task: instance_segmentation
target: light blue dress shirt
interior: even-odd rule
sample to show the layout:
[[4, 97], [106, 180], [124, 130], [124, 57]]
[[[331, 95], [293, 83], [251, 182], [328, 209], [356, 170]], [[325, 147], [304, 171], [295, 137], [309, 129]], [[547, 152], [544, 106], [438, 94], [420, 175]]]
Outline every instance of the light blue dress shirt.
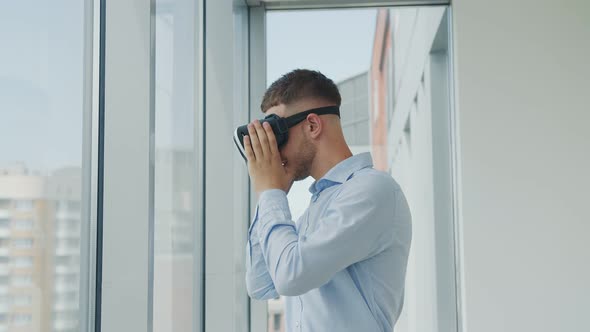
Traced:
[[286, 193], [279, 189], [268, 190], [261, 193], [253, 222], [249, 231], [246, 282], [249, 295], [255, 299], [269, 299], [284, 295], [286, 327], [288, 332], [305, 331], [321, 332], [328, 331], [352, 331], [359, 332], [380, 331], [391, 332], [402, 310], [406, 269], [411, 237], [411, 217], [405, 197], [399, 186], [389, 174], [372, 168], [372, 158], [368, 152], [343, 160], [310, 186], [312, 196], [310, 204], [302, 217], [295, 224], [291, 219]]

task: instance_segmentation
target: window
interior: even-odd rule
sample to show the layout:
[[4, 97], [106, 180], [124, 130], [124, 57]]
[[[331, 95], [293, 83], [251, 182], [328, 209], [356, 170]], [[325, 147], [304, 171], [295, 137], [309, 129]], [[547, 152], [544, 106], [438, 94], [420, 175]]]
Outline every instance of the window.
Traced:
[[15, 295], [13, 298], [13, 304], [16, 306], [28, 306], [32, 304], [32, 296], [30, 295]]
[[33, 227], [33, 221], [31, 220], [26, 219], [22, 220], [20, 219], [18, 219], [14, 221], [14, 226], [16, 230], [20, 231], [24, 231], [31, 230]]
[[[198, 1], [168, 0], [156, 0], [155, 35], [155, 120], [154, 237], [153, 328], [154, 332], [181, 331], [193, 331], [196, 327], [195, 323], [198, 310], [194, 297], [195, 289], [200, 283], [200, 276], [195, 275], [195, 250], [199, 246], [195, 235], [197, 214], [200, 212], [195, 209], [195, 184], [197, 172], [194, 138], [197, 132], [196, 122], [198, 89], [197, 62], [199, 57], [198, 38]], [[187, 308], [178, 311], [174, 308]]]
[[13, 258], [13, 266], [17, 268], [29, 268], [33, 266], [33, 257], [18, 256]]
[[[55, 281], [56, 281], [57, 284], [75, 284], [79, 281], [77, 276], [75, 275], [60, 275], [62, 276], [58, 276]], [[67, 294], [67, 296], [76, 295], [74, 294]]]
[[279, 313], [275, 313], [273, 316], [273, 327], [274, 331], [279, 332], [281, 328], [281, 314]]
[[[354, 154], [369, 151], [373, 158], [374, 167], [391, 174], [405, 192], [413, 217], [413, 239], [406, 275], [405, 304], [395, 330], [413, 332], [427, 330], [456, 331], [456, 309], [453, 240], [453, 234], [443, 230], [452, 228], [452, 216], [448, 210], [440, 210], [439, 206], [452, 206], [452, 202], [444, 201], [452, 197], [451, 188], [444, 185], [452, 182], [450, 168], [443, 154], [450, 152], [449, 139], [433, 139], [448, 136], [449, 98], [448, 57], [445, 50], [448, 42], [446, 7], [423, 7], [326, 10], [267, 11], [267, 86], [287, 72], [297, 68], [320, 70], [337, 84], [342, 96], [341, 122], [346, 140]], [[288, 195], [291, 214], [295, 221], [304, 214], [310, 199], [308, 188], [314, 179], [308, 178], [293, 185]], [[270, 300], [268, 304], [268, 330], [276, 331], [282, 309], [281, 300]], [[427, 327], [419, 322], [429, 322]], [[297, 24], [305, 20], [305, 25]]]
[[6, 229], [10, 227], [10, 220], [8, 219], [0, 219], [0, 229]]
[[18, 287], [23, 287], [32, 285], [32, 276], [30, 275], [15, 275], [14, 277], [13, 275], [12, 282], [13, 286]]
[[14, 239], [13, 241], [13, 245], [15, 249], [29, 249], [33, 247], [33, 239], [27, 238], [23, 239]]
[[[0, 293], [12, 299], [19, 313], [8, 315], [0, 312], [0, 331], [6, 331], [13, 326], [28, 326], [35, 321], [35, 325], [18, 331], [33, 331], [41, 328], [54, 331], [53, 314], [62, 311], [52, 305], [56, 277], [62, 274], [56, 268], [55, 248], [61, 245], [62, 238], [55, 238], [57, 214], [56, 202], [63, 201], [71, 202], [72, 209], [78, 207], [88, 197], [83, 197], [83, 187], [91, 180], [83, 178], [83, 163], [87, 151], [84, 143], [92, 134], [90, 128], [85, 126], [84, 115], [91, 112], [85, 104], [85, 88], [88, 77], [85, 72], [85, 36], [87, 17], [84, 6], [92, 1], [62, 1], [52, 2], [28, 1], [0, 2], [0, 111], [0, 152], [0, 180], [3, 196], [0, 205], [0, 218], [4, 218], [3, 211], [12, 210], [10, 220], [0, 219]], [[22, 291], [32, 287], [34, 279], [42, 281], [35, 285], [35, 307], [31, 295], [21, 295]], [[80, 274], [80, 263], [75, 261], [68, 273]], [[90, 218], [84, 219], [79, 212], [69, 216], [90, 224]], [[38, 243], [43, 245], [43, 250], [28, 250], [25, 257], [20, 249], [32, 249]], [[76, 283], [73, 292], [80, 292]]]
[[29, 325], [32, 321], [32, 315], [30, 314], [22, 314], [18, 313], [20, 314], [13, 314], [12, 319], [12, 321], [13, 325], [18, 326], [24, 326]]
[[31, 211], [33, 208], [33, 201], [31, 200], [15, 200], [14, 204], [15, 208], [17, 211], [26, 212]]

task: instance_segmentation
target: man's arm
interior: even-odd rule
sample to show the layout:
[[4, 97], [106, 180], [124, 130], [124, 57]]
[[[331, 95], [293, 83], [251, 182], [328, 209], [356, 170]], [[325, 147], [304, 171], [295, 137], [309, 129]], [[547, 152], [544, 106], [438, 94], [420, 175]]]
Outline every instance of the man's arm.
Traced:
[[267, 190], [260, 195], [259, 223], [257, 230], [261, 248], [268, 270], [278, 294], [290, 296], [300, 295], [325, 284], [338, 272], [355, 263], [376, 255], [391, 245], [395, 230], [394, 217], [398, 205], [406, 203], [402, 193], [387, 184], [384, 177], [372, 176], [359, 176], [342, 185], [349, 185], [330, 204], [321, 220], [313, 221], [319, 226], [314, 231], [301, 237], [297, 233], [289, 211], [285, 192], [280, 190]]
[[249, 296], [254, 299], [261, 300], [266, 300], [279, 297], [268, 271], [261, 249], [257, 234], [258, 206], [257, 208], [254, 220], [249, 230], [249, 236], [246, 251], [246, 285]]
[[353, 186], [352, 190], [343, 190], [339, 196], [333, 200], [321, 220], [317, 220], [318, 228], [300, 239], [290, 214], [286, 195], [293, 181], [293, 177], [283, 165], [274, 134], [266, 121], [263, 126], [256, 120], [248, 125], [249, 135], [243, 137], [249, 173], [257, 193], [260, 193], [257, 226], [257, 232], [263, 257], [277, 293], [281, 295], [296, 296], [318, 287], [330, 280], [335, 273], [359, 261], [375, 255], [392, 244], [396, 232], [394, 219], [399, 206], [404, 199], [393, 179], [383, 176], [370, 176], [354, 177], [341, 186]]

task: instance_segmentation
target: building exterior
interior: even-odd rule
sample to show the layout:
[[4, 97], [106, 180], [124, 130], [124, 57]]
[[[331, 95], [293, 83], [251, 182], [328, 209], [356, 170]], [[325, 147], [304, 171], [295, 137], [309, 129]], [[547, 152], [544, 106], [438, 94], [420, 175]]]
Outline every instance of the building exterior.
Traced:
[[395, 331], [447, 331], [456, 330], [454, 258], [450, 159], [449, 96], [446, 16], [444, 7], [432, 8], [379, 9], [371, 69], [371, 145], [376, 167], [391, 173], [404, 191], [412, 213], [413, 235], [406, 279], [404, 308]]
[[0, 170], [0, 331], [41, 331], [41, 326], [50, 326], [50, 313], [45, 310], [50, 299], [48, 295], [52, 285], [47, 281], [45, 246], [47, 241], [45, 230], [49, 212], [47, 201], [44, 197], [45, 185], [44, 176], [29, 174], [23, 165], [16, 165], [12, 167]]
[[370, 150], [370, 141], [369, 132], [370, 128], [369, 119], [369, 97], [368, 72], [364, 72], [336, 83], [340, 92], [342, 99], [340, 110], [341, 116], [341, 123], [344, 135], [348, 144], [355, 154], [361, 152]]
[[370, 133], [371, 145], [371, 150], [374, 161], [375, 168], [381, 170], [387, 170], [387, 132], [389, 120], [389, 114], [388, 110], [392, 108], [392, 88], [391, 71], [392, 37], [391, 30], [390, 9], [384, 8], [378, 10], [374, 37], [369, 81], [370, 83], [370, 113], [369, 111], [371, 134]]
[[81, 220], [80, 199], [81, 192], [80, 169], [75, 167], [60, 169], [48, 176], [30, 173], [23, 164], [0, 170], [0, 331], [31, 332], [69, 332], [79, 331], [78, 322], [80, 271], [80, 224]]
[[81, 170], [75, 167], [56, 169], [46, 180], [46, 186], [45, 196], [48, 212], [44, 233], [47, 237], [46, 244], [47, 244], [45, 253], [46, 270], [45, 277], [50, 287], [46, 298], [52, 300], [45, 308], [51, 308], [51, 331], [58, 332], [73, 332], [81, 330], [78, 326], [79, 310], [80, 267], [81, 205]]

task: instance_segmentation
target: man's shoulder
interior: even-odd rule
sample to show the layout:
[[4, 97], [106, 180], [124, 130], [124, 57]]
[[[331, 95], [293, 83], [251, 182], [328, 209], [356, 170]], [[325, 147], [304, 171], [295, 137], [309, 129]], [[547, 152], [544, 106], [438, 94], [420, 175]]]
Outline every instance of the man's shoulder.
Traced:
[[373, 192], [375, 191], [380, 192], [393, 192], [401, 190], [399, 185], [391, 175], [383, 171], [377, 170], [373, 168], [364, 168], [354, 173], [350, 179], [343, 184], [343, 190], [349, 189]]

